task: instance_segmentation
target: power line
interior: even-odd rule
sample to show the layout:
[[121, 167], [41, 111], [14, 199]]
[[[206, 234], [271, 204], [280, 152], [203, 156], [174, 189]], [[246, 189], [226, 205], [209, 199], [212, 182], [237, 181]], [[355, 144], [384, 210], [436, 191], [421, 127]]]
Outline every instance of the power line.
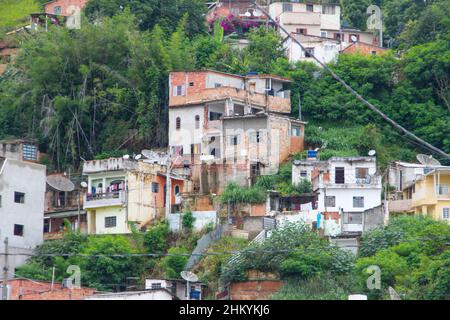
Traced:
[[[318, 59], [313, 53], [310, 53], [310, 56], [325, 70], [330, 73], [332, 77], [340, 83], [352, 94], [361, 102], [384, 119], [387, 122], [392, 126], [419, 143], [423, 146], [444, 157], [447, 159], [450, 159], [450, 155], [420, 138], [415, 135], [397, 123], [364, 98], [332, 70]], [[298, 44], [303, 51], [306, 52], [306, 48], [296, 39], [282, 26], [274, 19], [272, 18], [270, 14], [257, 3], [257, 1], [252, 1], [255, 6], [265, 15], [281, 30], [293, 41]]]

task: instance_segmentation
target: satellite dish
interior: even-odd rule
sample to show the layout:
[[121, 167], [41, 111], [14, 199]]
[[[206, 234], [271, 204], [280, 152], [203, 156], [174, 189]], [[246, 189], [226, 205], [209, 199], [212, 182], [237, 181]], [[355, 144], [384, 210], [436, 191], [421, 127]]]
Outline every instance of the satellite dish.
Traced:
[[86, 188], [88, 187], [88, 184], [84, 181], [80, 183], [81, 187]]
[[71, 181], [67, 178], [61, 175], [48, 175], [46, 179], [47, 184], [58, 191], [69, 192], [73, 191], [75, 188], [75, 186], [72, 181]]
[[251, 17], [252, 14], [248, 11], [247, 12], [246, 11], [244, 15], [247, 17]]
[[142, 158], [142, 156], [143, 155], [139, 154], [135, 156], [135, 160], [138, 160]]
[[351, 41], [353, 42], [357, 42], [357, 37], [354, 35], [351, 36]]
[[376, 154], [376, 150], [370, 150], [368, 153], [369, 156], [375, 156]]
[[183, 279], [189, 282], [198, 282], [198, 276], [195, 274], [189, 271], [182, 271], [180, 274]]
[[130, 157], [131, 156], [127, 154], [122, 157], [123, 159], [128, 160]]
[[432, 157], [432, 155], [418, 154], [416, 157], [419, 162], [424, 165], [429, 166], [435, 167], [436, 166], [441, 166], [441, 163], [437, 160]]

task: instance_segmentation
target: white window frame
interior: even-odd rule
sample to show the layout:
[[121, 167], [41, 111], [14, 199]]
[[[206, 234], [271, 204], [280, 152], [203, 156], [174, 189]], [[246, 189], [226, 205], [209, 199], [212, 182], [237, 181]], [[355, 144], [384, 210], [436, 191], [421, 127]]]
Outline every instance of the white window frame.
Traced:
[[320, 31], [320, 33], [321, 37], [326, 38], [328, 37], [328, 32], [326, 31]]
[[[354, 196], [353, 199], [353, 208], [364, 208], [364, 196]], [[360, 202], [362, 198], [362, 203], [359, 202], [359, 200]]]
[[450, 207], [444, 207], [442, 210], [442, 219], [445, 220], [450, 220]]
[[173, 96], [185, 96], [185, 86], [183, 85], [177, 85], [179, 86], [174, 86], [173, 91]]

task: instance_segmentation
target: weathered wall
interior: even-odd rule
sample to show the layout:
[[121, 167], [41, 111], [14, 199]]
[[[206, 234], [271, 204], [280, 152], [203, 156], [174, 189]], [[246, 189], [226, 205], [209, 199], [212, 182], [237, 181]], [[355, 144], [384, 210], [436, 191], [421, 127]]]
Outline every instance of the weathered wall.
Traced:
[[256, 280], [252, 281], [239, 282], [230, 284], [230, 288], [229, 290], [230, 296], [230, 300], [269, 300], [270, 296], [278, 292], [283, 285], [283, 281], [273, 280]]

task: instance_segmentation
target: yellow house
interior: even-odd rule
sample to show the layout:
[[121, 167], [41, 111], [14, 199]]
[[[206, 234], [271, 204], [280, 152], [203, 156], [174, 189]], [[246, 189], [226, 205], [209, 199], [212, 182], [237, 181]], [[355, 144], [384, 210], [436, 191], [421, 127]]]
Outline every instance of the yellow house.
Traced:
[[413, 184], [403, 191], [404, 197], [406, 199], [411, 199], [411, 206], [415, 213], [429, 216], [436, 220], [445, 221], [450, 224], [450, 194], [449, 190], [450, 180], [450, 167], [437, 167], [416, 180], [414, 184]]

